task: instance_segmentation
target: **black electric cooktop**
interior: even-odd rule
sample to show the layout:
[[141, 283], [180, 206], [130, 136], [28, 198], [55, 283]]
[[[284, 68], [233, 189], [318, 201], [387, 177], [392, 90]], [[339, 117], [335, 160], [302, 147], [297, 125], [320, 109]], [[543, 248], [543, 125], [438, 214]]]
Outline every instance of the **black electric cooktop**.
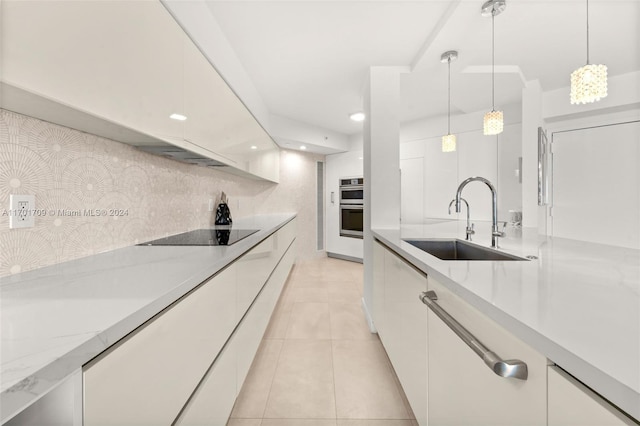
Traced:
[[231, 229], [204, 229], [196, 230], [159, 239], [140, 244], [142, 246], [212, 246], [231, 245], [249, 236], [259, 230]]

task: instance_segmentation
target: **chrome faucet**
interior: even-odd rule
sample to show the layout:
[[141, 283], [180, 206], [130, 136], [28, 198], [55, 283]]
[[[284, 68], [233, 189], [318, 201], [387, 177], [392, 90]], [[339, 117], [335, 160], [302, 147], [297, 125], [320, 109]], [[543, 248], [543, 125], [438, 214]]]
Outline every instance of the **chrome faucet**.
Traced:
[[473, 181], [479, 181], [485, 183], [491, 191], [492, 195], [492, 239], [491, 248], [498, 248], [498, 238], [504, 236], [504, 232], [500, 232], [498, 229], [497, 208], [497, 193], [495, 188], [491, 182], [485, 178], [481, 177], [470, 177], [461, 182], [456, 192], [455, 205], [455, 210], [458, 214], [461, 210], [461, 201], [462, 199], [461, 194], [464, 187], [469, 183]]
[[[474, 225], [470, 223], [470, 211], [468, 202], [463, 198], [459, 199], [464, 202], [466, 206], [467, 211], [466, 232], [466, 240], [472, 241], [471, 240], [471, 234], [475, 234]], [[456, 200], [454, 198], [450, 203], [448, 209], [448, 214], [451, 215], [451, 208], [452, 206]]]

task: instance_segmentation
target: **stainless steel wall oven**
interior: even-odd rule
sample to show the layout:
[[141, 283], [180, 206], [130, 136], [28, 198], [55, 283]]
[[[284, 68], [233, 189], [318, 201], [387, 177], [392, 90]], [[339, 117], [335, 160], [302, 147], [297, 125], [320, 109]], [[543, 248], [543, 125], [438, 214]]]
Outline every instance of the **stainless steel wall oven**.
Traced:
[[341, 178], [339, 187], [340, 195], [340, 205], [351, 204], [362, 205], [364, 196], [363, 178]]
[[363, 238], [363, 220], [364, 188], [362, 176], [355, 178], [343, 178], [339, 180], [340, 202], [340, 236], [359, 238]]

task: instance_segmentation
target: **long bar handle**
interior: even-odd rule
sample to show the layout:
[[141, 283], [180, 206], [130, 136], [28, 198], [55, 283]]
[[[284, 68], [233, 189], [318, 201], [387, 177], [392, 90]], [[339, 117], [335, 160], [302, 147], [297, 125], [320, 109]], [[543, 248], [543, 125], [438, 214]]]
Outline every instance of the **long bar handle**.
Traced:
[[419, 298], [430, 309], [483, 360], [488, 367], [496, 374], [502, 377], [523, 380], [527, 380], [528, 376], [528, 369], [525, 362], [518, 360], [503, 360], [496, 354], [487, 348], [474, 336], [441, 307], [435, 302], [439, 299], [434, 291], [422, 292]]

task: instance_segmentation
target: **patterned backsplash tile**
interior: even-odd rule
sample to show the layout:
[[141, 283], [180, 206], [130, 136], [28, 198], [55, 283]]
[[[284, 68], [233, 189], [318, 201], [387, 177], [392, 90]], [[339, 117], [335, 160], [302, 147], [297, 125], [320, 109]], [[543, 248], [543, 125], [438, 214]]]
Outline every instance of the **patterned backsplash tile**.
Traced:
[[[0, 109], [0, 276], [21, 272], [182, 232], [212, 225], [213, 215], [208, 209], [208, 199], [218, 201], [222, 190], [228, 195], [233, 216], [238, 218], [255, 214], [298, 211], [298, 257], [313, 257], [322, 254], [316, 252], [314, 226], [308, 226], [315, 222], [315, 161], [324, 161], [324, 156], [282, 150], [281, 155], [281, 184], [244, 178], [218, 171], [185, 164], [143, 152], [124, 144], [12, 112]], [[35, 228], [9, 230], [9, 194], [36, 195]]]

